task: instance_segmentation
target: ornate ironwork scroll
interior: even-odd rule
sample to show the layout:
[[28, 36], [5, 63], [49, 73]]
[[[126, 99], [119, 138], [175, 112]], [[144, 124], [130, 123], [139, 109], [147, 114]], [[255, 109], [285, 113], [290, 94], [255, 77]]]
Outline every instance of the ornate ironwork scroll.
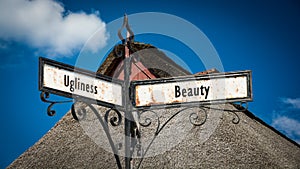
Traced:
[[[237, 112], [242, 112], [247, 111], [248, 107], [248, 103], [244, 108], [242, 104], [238, 106], [242, 109], [235, 110], [218, 108], [210, 106], [198, 106], [184, 107], [179, 110], [173, 114], [166, 120], [163, 123], [155, 110], [148, 109], [146, 110], [137, 110], [139, 117], [139, 121], [136, 122], [132, 122], [131, 139], [131, 144], [132, 150], [130, 151], [131, 157], [135, 148], [140, 159], [137, 165], [137, 168], [140, 168], [144, 158], [151, 147], [151, 146], [157, 137], [161, 132], [178, 114], [183, 113], [188, 110], [196, 108], [201, 110], [196, 112], [194, 111], [190, 112], [188, 116], [189, 121], [192, 125], [196, 126], [200, 126], [204, 124], [207, 120], [207, 114], [208, 110], [214, 110], [219, 111], [228, 112], [234, 115], [231, 123], [238, 124], [240, 119]], [[107, 109], [103, 117], [100, 113], [93, 105], [86, 101], [82, 100], [75, 100], [71, 107], [71, 112], [74, 119], [78, 121], [83, 120], [86, 116], [87, 112], [86, 107], [88, 107], [94, 113], [102, 127], [105, 133], [112, 151], [114, 155], [118, 168], [122, 168], [120, 160], [119, 151], [123, 145], [121, 143], [115, 144], [110, 133], [109, 124], [114, 127], [115, 126], [120, 126], [123, 119], [122, 115], [117, 109], [111, 108]], [[144, 127], [148, 127], [152, 125], [154, 120], [156, 121], [155, 132], [153, 133], [153, 137], [150, 142], [144, 150], [142, 149], [140, 128], [136, 126]], [[40, 96], [42, 101], [50, 104], [47, 109], [47, 115], [51, 116], [55, 115], [55, 110], [52, 110], [53, 105], [72, 102], [72, 100], [62, 101], [52, 101], [48, 100], [50, 94], [46, 92], [42, 92]], [[147, 117], [146, 114], [150, 114], [154, 115], [154, 118]], [[82, 104], [77, 108], [75, 108], [75, 105], [79, 102]], [[200, 117], [199, 113], [202, 113], [202, 116]]]
[[[200, 126], [204, 124], [206, 122], [207, 118], [207, 113], [203, 107], [184, 107], [175, 113], [168, 119], [163, 123], [162, 124], [159, 115], [153, 110], [141, 110], [140, 113], [140, 117], [141, 117], [146, 114], [149, 113], [153, 114], [155, 116], [157, 124], [156, 129], [154, 133], [153, 137], [150, 142], [147, 146], [144, 152], [142, 152], [142, 155], [137, 167], [138, 168], [140, 167], [144, 158], [154, 141], [160, 133], [169, 123], [173, 119], [179, 114], [189, 109], [199, 108], [203, 111], [200, 112], [205, 114], [203, 119], [200, 119], [199, 112], [191, 112], [189, 115], [189, 120], [192, 125], [196, 126]], [[147, 117], [142, 121], [139, 121], [139, 124], [143, 127], [149, 127], [152, 123], [152, 119]]]
[[[74, 118], [74, 119], [78, 120], [83, 118], [86, 117], [87, 110], [86, 112], [85, 107], [89, 107], [97, 118], [101, 125], [105, 133], [113, 153], [117, 164], [118, 168], [122, 168], [118, 151], [120, 145], [117, 145], [117, 148], [111, 136], [108, 124], [110, 123], [113, 126], [118, 126], [121, 124], [122, 118], [122, 117], [119, 111], [111, 108], [106, 111], [104, 117], [102, 117], [98, 110], [91, 104], [87, 102], [85, 102], [81, 101], [79, 102], [87, 106], [81, 106], [76, 113], [75, 104], [78, 102], [76, 101], [72, 106], [71, 112]], [[110, 116], [112, 112], [116, 112], [112, 115], [114, 116]], [[79, 114], [81, 118], [78, 118], [77, 114]]]
[[[185, 107], [181, 109], [175, 113], [167, 120], [163, 123], [162, 124], [159, 116], [155, 111], [150, 109], [146, 110], [140, 110], [139, 112], [140, 118], [144, 115], [148, 113], [154, 114], [157, 125], [156, 124], [156, 128], [153, 137], [150, 142], [147, 146], [145, 150], [146, 151], [141, 152], [141, 158], [136, 168], [140, 168], [144, 158], [149, 150], [154, 141], [164, 128], [168, 125], [170, 121], [176, 117], [179, 114], [187, 110], [197, 108], [201, 109], [201, 111], [200, 112], [204, 114], [204, 117], [201, 119], [199, 115], [199, 111], [197, 112], [191, 112], [189, 115], [189, 120], [192, 125], [197, 126], [199, 126], [204, 125], [207, 119], [207, 110], [213, 110], [232, 113], [234, 116], [232, 120], [233, 125], [234, 124], [238, 124], [240, 120], [239, 116], [238, 116], [237, 112], [242, 112], [247, 111], [248, 107], [247, 103], [245, 108], [241, 105], [243, 104], [242, 102], [239, 106], [243, 109], [238, 110], [224, 109], [206, 106]], [[144, 117], [143, 121], [138, 121], [139, 125], [143, 127], [150, 127], [154, 120], [148, 117]], [[137, 146], [138, 150], [143, 151], [141, 150], [141, 146], [139, 143]]]
[[55, 101], [47, 100], [50, 98], [50, 94], [47, 92], [41, 92], [40, 97], [43, 102], [48, 103], [49, 103], [49, 106], [47, 108], [47, 114], [50, 116], [54, 116], [56, 113], [56, 111], [52, 109], [55, 104], [59, 104], [72, 102], [74, 100], [59, 101]]

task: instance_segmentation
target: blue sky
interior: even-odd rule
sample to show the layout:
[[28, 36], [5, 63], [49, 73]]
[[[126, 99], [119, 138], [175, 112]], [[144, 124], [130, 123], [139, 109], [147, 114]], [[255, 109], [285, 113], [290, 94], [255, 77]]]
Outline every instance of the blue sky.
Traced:
[[[86, 41], [98, 27], [102, 27], [118, 18], [122, 17], [124, 13], [131, 14], [143, 12], [160, 12], [175, 15], [188, 21], [200, 29], [212, 43], [218, 53], [225, 71], [253, 70], [253, 87], [254, 101], [249, 104], [250, 111], [267, 123], [297, 142], [300, 143], [300, 92], [299, 87], [300, 81], [298, 73], [300, 72], [299, 60], [300, 54], [300, 3], [296, 1], [214, 1], [148, 1], [86, 1], [80, 0], [76, 1], [28, 1], [22, 0], [16, 1], [2, 0], [0, 4], [0, 73], [1, 81], [0, 85], [1, 113], [0, 124], [1, 128], [0, 147], [0, 168], [4, 168], [45, 134], [69, 109], [70, 105], [56, 106], [57, 114], [52, 117], [47, 116], [46, 111], [47, 105], [40, 101], [38, 87], [38, 56], [43, 56], [75, 66], [80, 50]], [[179, 51], [175, 42], [170, 42], [170, 39], [161, 36], [151, 35], [144, 35], [136, 38], [135, 40], [153, 44], [160, 48], [166, 48], [170, 51], [176, 53], [181, 59], [185, 61], [194, 73], [204, 69], [201, 63], [195, 65], [188, 49]], [[106, 36], [104, 31], [99, 42], [94, 45], [101, 46], [105, 45]]]

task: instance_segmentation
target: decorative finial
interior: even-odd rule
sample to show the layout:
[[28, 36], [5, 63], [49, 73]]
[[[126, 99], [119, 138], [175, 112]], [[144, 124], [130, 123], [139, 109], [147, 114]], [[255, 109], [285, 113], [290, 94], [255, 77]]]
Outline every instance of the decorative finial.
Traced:
[[128, 17], [126, 13], [124, 15], [123, 25], [122, 26], [118, 31], [118, 35], [123, 44], [125, 44], [126, 40], [124, 37], [123, 39], [122, 32], [122, 30], [125, 26], [127, 30], [127, 31], [129, 34], [129, 38], [127, 40], [128, 41], [132, 42], [134, 39], [134, 34], [130, 28], [129, 24], [128, 23]]

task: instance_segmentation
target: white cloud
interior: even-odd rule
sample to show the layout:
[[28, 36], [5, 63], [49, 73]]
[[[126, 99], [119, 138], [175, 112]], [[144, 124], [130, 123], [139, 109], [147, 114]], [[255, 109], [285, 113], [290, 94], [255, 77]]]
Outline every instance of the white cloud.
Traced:
[[272, 124], [273, 127], [283, 132], [289, 137], [299, 141], [300, 137], [300, 122], [294, 119], [290, 118], [286, 116], [278, 116], [278, 117], [273, 119]]
[[91, 14], [87, 14], [83, 12], [78, 13], [66, 12], [63, 6], [59, 3], [52, 0], [0, 0], [0, 39], [13, 40], [19, 42], [24, 42], [32, 47], [44, 50], [48, 55], [57, 56], [71, 56], [75, 50], [79, 50], [88, 39], [98, 30], [97, 36], [97, 40], [89, 46], [86, 46], [94, 52], [105, 45], [108, 38], [106, 31], [105, 23], [100, 19], [97, 12]]
[[300, 98], [293, 99], [291, 98], [282, 98], [282, 100], [281, 98], [282, 102], [291, 106], [293, 107], [291, 108], [300, 109]]

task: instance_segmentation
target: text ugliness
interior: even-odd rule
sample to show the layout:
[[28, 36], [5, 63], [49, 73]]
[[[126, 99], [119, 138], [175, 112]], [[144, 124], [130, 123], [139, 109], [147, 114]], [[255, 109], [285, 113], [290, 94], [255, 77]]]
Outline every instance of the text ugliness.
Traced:
[[69, 88], [71, 92], [74, 92], [74, 90], [78, 90], [85, 91], [91, 93], [97, 94], [98, 93], [97, 90], [97, 86], [95, 86], [90, 84], [84, 83], [80, 81], [80, 78], [75, 77], [75, 79], [74, 80], [70, 80], [69, 75], [64, 75], [64, 85]]

